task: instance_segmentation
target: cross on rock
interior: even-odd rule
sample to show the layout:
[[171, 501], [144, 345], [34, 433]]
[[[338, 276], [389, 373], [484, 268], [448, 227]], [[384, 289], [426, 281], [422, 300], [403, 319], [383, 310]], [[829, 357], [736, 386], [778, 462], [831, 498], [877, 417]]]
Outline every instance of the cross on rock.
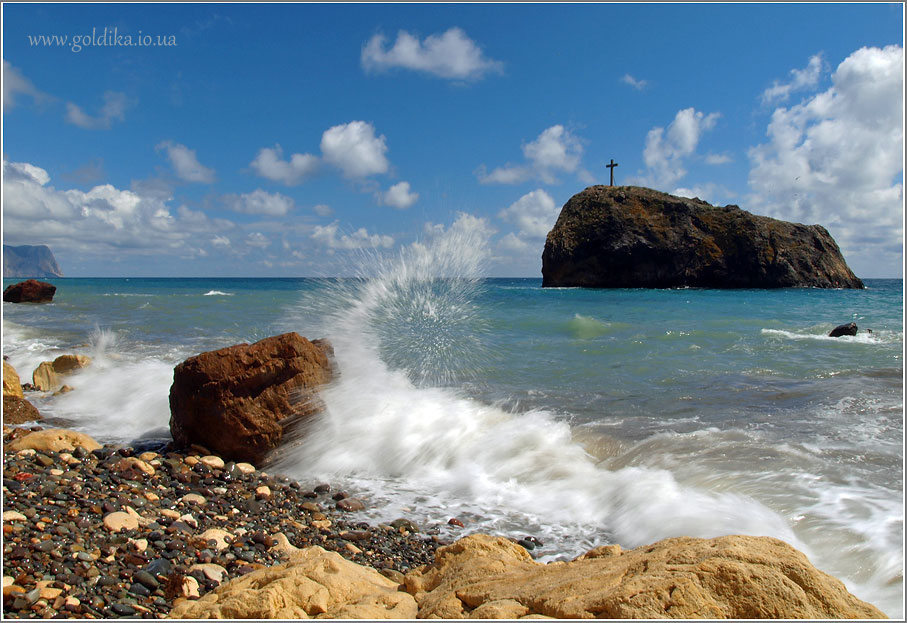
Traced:
[[614, 163], [613, 157], [610, 162], [610, 164], [605, 165], [606, 167], [610, 169], [610, 185], [614, 187], [614, 167], [619, 166], [618, 163]]

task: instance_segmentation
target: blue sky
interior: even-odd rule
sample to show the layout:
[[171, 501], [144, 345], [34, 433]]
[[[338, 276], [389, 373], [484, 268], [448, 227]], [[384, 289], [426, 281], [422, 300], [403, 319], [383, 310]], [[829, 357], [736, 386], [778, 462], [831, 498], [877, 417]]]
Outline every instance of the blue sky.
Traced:
[[[568, 198], [592, 183], [608, 183], [607, 161], [617, 160], [616, 183], [643, 185], [779, 218], [827, 226], [858, 276], [902, 277], [903, 252], [903, 7], [897, 4], [613, 4], [575, 5], [248, 4], [244, 5], [3, 4], [3, 241], [8, 244], [49, 244], [67, 276], [310, 276], [351, 274], [363, 247], [390, 253], [457, 223], [481, 230], [489, 248], [486, 275], [539, 277], [545, 235]], [[107, 28], [109, 45], [74, 48], [73, 37], [100, 36]], [[65, 45], [36, 43], [38, 35], [68, 37]], [[152, 44], [124, 46], [126, 36]]]

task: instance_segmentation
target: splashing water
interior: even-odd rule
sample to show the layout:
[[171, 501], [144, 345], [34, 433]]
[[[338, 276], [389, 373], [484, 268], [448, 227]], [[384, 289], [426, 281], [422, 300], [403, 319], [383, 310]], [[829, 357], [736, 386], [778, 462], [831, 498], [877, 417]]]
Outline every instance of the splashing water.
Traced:
[[307, 482], [318, 478], [344, 479], [370, 499], [371, 518], [385, 522], [408, 512], [415, 519], [427, 517], [444, 524], [452, 515], [467, 519], [469, 530], [514, 535], [535, 534], [548, 541], [541, 559], [575, 555], [598, 544], [616, 542], [630, 548], [670, 536], [715, 536], [725, 534], [774, 535], [808, 552], [781, 516], [747, 496], [680, 485], [668, 470], [634, 466], [609, 471], [575, 442], [570, 426], [545, 410], [516, 413], [474, 401], [442, 383], [463, 374], [463, 357], [468, 362], [478, 340], [472, 331], [478, 321], [470, 302], [478, 286], [476, 279], [487, 246], [479, 228], [461, 219], [440, 237], [404, 250], [394, 261], [382, 263], [376, 275], [347, 292], [344, 308], [332, 317], [328, 334], [334, 342], [341, 377], [321, 393], [327, 408], [292, 452], [282, 456], [274, 467]]

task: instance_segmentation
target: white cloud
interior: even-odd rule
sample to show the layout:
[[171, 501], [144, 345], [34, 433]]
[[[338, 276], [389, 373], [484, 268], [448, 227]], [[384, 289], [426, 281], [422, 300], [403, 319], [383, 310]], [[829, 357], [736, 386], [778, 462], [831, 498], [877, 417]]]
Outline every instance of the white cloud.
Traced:
[[635, 79], [631, 74], [626, 74], [621, 78], [621, 82], [625, 83], [640, 91], [644, 89], [648, 85], [648, 81], [643, 79]]
[[403, 30], [399, 31], [394, 46], [385, 49], [386, 37], [381, 34], [374, 35], [363, 47], [361, 57], [362, 66], [367, 71], [378, 71], [397, 67], [427, 73], [444, 78], [462, 80], [480, 79], [486, 74], [492, 72], [502, 72], [503, 63], [485, 57], [480, 47], [459, 28], [453, 27], [441, 34], [430, 35], [422, 42], [416, 37]]
[[278, 144], [273, 148], [262, 148], [251, 163], [251, 167], [261, 176], [271, 180], [280, 182], [288, 186], [296, 185], [313, 175], [319, 167], [319, 160], [315, 155], [294, 153], [289, 160], [282, 160], [282, 147]]
[[198, 241], [232, 228], [230, 221], [209, 218], [203, 213], [180, 206], [174, 211], [166, 199], [146, 196], [130, 190], [119, 189], [109, 184], [98, 185], [87, 191], [72, 189], [59, 190], [53, 187], [48, 171], [29, 163], [3, 162], [4, 241], [11, 244], [28, 244], [38, 240], [54, 248], [85, 256], [94, 255], [119, 258], [128, 254], [155, 256], [164, 251], [196, 256], [200, 248]]
[[545, 238], [553, 226], [559, 214], [559, 210], [556, 205], [554, 199], [542, 189], [537, 189], [523, 196], [507, 208], [501, 211], [498, 216], [504, 220], [515, 224], [518, 228], [521, 237], [536, 238]]
[[525, 241], [512, 232], [510, 232], [498, 241], [498, 248], [504, 251], [521, 254], [524, 253], [530, 249], [529, 243]]
[[775, 80], [772, 86], [765, 90], [762, 94], [762, 102], [767, 105], [779, 101], [786, 101], [793, 92], [813, 87], [817, 84], [826, 67], [820, 52], [810, 58], [806, 68], [790, 70], [791, 80], [785, 84]]
[[315, 226], [311, 238], [330, 249], [337, 249], [346, 250], [362, 248], [389, 248], [393, 246], [395, 240], [389, 235], [369, 234], [365, 228], [360, 228], [351, 234], [342, 234], [338, 237], [339, 226], [336, 221], [326, 226]]
[[385, 192], [381, 192], [377, 193], [380, 204], [390, 206], [402, 210], [410, 207], [419, 199], [419, 194], [411, 191], [409, 182], [403, 181], [393, 185]]
[[537, 176], [544, 183], [553, 184], [558, 182], [554, 175], [559, 172], [570, 173], [578, 173], [580, 178], [588, 179], [588, 172], [580, 169], [580, 163], [583, 151], [582, 141], [562, 125], [558, 124], [545, 129], [536, 139], [522, 145], [522, 151], [527, 161], [526, 165], [515, 165], [509, 164], [503, 167], [497, 167], [488, 174], [485, 165], [481, 165], [475, 172], [481, 183], [517, 184]]
[[222, 200], [227, 208], [236, 212], [248, 214], [257, 214], [271, 216], [285, 216], [294, 206], [293, 199], [279, 193], [269, 193], [261, 189], [257, 189], [251, 193], [223, 195]]
[[106, 91], [104, 95], [104, 103], [96, 116], [87, 115], [79, 106], [71, 102], [66, 103], [67, 110], [66, 121], [85, 129], [110, 129], [113, 121], [125, 121], [125, 112], [130, 102], [124, 93], [120, 92]]
[[29, 96], [36, 100], [44, 100], [47, 96], [39, 90], [16, 68], [3, 58], [2, 77], [3, 112], [13, 109], [17, 99], [20, 94]]
[[211, 240], [211, 244], [215, 246], [222, 246], [224, 247], [232, 245], [230, 239], [225, 236], [216, 236]]
[[481, 184], [515, 184], [520, 183], [529, 179], [533, 176], [533, 171], [528, 167], [511, 165], [509, 164], [502, 167], [498, 167], [488, 173], [485, 165], [481, 165], [475, 172]]
[[375, 128], [369, 123], [362, 121], [352, 121], [348, 123], [331, 127], [322, 134], [321, 147], [325, 161], [336, 166], [349, 178], [360, 178], [387, 172], [390, 164], [385, 156], [387, 149], [385, 136], [375, 136]]
[[312, 208], [315, 213], [320, 216], [325, 217], [330, 216], [333, 212], [332, 208], [325, 204], [318, 204]]
[[733, 162], [733, 158], [728, 154], [725, 153], [721, 154], [708, 153], [705, 158], [705, 162], [710, 165], [719, 165], [728, 163]]
[[647, 171], [640, 183], [662, 188], [673, 185], [688, 173], [684, 167], [684, 160], [695, 152], [702, 134], [713, 128], [720, 114], [716, 113], [705, 114], [691, 107], [679, 111], [667, 129], [660, 127], [653, 128], [647, 135], [643, 156]]
[[263, 249], [270, 245], [270, 241], [265, 235], [260, 232], [252, 232], [247, 235], [245, 242], [248, 246]]
[[787, 220], [825, 226], [837, 240], [848, 262], [858, 275], [901, 275], [903, 248], [903, 158], [903, 87], [904, 56], [902, 47], [893, 45], [883, 48], [860, 48], [841, 62], [831, 77], [832, 87], [788, 108], [778, 108], [773, 113], [767, 131], [768, 141], [751, 149], [749, 153], [752, 166], [748, 181], [754, 194], [748, 199], [754, 211]]
[[183, 145], [168, 140], [157, 144], [156, 150], [165, 150], [177, 177], [185, 181], [209, 183], [215, 181], [215, 173], [213, 169], [204, 166], [198, 161], [195, 150], [190, 149]]

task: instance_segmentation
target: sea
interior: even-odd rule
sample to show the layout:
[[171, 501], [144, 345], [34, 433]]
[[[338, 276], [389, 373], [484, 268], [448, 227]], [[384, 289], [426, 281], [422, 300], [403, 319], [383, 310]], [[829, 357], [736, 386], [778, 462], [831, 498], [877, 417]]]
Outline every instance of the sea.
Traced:
[[[333, 482], [367, 503], [363, 518], [374, 523], [405, 517], [423, 526], [440, 524], [442, 536], [453, 538], [475, 531], [542, 541], [533, 553], [539, 561], [567, 560], [597, 545], [616, 543], [628, 549], [674, 536], [765, 535], [779, 538], [802, 550], [816, 567], [841, 579], [852, 592], [897, 619], [904, 616], [904, 371], [903, 280], [867, 279], [865, 290], [786, 289], [764, 290], [541, 288], [541, 279], [494, 279], [481, 276], [487, 259], [480, 241], [451, 234], [392, 253], [361, 252], [344, 278], [53, 278], [58, 292], [50, 305], [3, 304], [2, 349], [25, 383], [38, 363], [66, 352], [90, 355], [94, 363], [66, 379], [73, 392], [28, 396], [47, 418], [106, 441], [141, 443], [169, 440], [169, 391], [175, 365], [194, 354], [289, 331], [333, 341], [338, 375], [322, 393], [326, 409], [280, 451], [268, 471], [286, 474], [306, 484]], [[853, 321], [860, 327], [856, 337], [827, 338], [833, 326]], [[446, 525], [452, 516], [462, 520], [466, 529]]]

